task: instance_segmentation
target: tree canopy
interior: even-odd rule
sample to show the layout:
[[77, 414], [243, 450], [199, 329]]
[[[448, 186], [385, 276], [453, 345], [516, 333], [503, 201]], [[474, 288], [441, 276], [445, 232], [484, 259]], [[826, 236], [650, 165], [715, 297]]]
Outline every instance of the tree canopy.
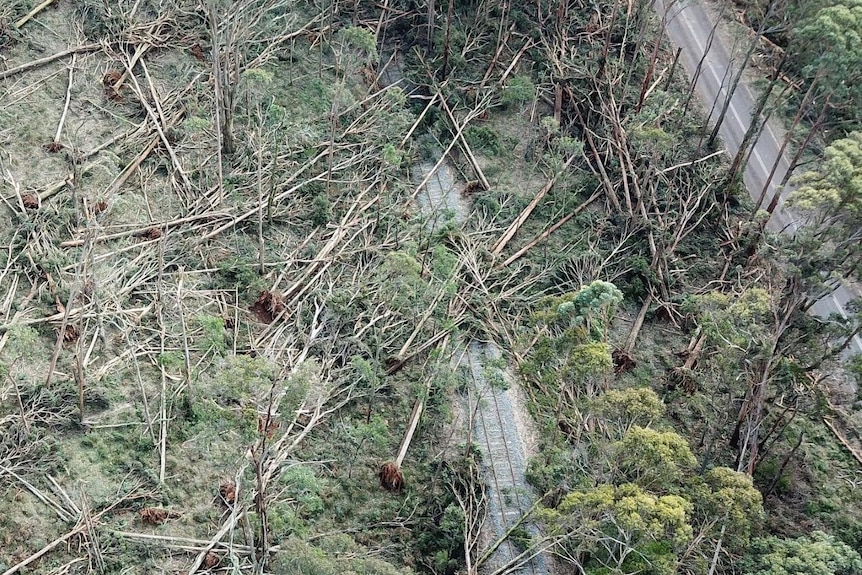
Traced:
[[[840, 232], [846, 232], [849, 227], [858, 226], [862, 219], [862, 132], [857, 131], [833, 142], [826, 149], [823, 156], [823, 161], [818, 163], [817, 167], [798, 176], [794, 181], [797, 186], [792, 198], [793, 205], [798, 209], [813, 213], [821, 221], [829, 221], [843, 226]], [[858, 8], [862, 15], [862, 5]]]
[[745, 575], [859, 575], [862, 571], [862, 560], [858, 552], [836, 538], [816, 530], [811, 535], [792, 539], [784, 539], [772, 536], [754, 541], [750, 552], [742, 564], [742, 570]]
[[841, 0], [822, 7], [802, 22], [794, 34], [800, 46], [800, 55], [804, 66], [803, 71], [811, 78], [820, 74], [819, 81], [823, 87], [824, 96], [828, 94], [839, 106], [843, 105], [852, 115], [858, 114], [859, 105], [862, 104], [862, 84], [858, 80], [862, 70], [862, 0]]

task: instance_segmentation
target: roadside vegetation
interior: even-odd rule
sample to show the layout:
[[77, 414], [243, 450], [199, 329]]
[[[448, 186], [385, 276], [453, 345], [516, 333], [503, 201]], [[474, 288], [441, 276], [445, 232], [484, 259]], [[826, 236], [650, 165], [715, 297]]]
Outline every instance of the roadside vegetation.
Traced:
[[[539, 529], [512, 531], [517, 549], [550, 557], [557, 573], [862, 574], [862, 462], [858, 359], [839, 369], [859, 318], [816, 318], [807, 311], [842, 278], [858, 279], [862, 208], [860, 139], [852, 127], [824, 148], [824, 159], [800, 177], [796, 204], [814, 223], [795, 238], [772, 236], [739, 180], [738, 169], [706, 126], [649, 2], [308, 2], [301, 0], [156, 0], [15, 2], [0, 5], [0, 194], [3, 200], [0, 243], [0, 573], [425, 573], [439, 575], [480, 571], [488, 557], [483, 463], [461, 413], [471, 378], [453, 362], [466, 340], [493, 341], [505, 356], [487, 372], [509, 367], [526, 393], [540, 443], [527, 477], [541, 498], [528, 520]], [[421, 166], [445, 159], [460, 176], [459, 189], [471, 210], [462, 225], [452, 212], [423, 209]], [[823, 85], [817, 73], [791, 92], [814, 106], [810, 84]], [[847, 122], [851, 104], [824, 115], [822, 122]]]

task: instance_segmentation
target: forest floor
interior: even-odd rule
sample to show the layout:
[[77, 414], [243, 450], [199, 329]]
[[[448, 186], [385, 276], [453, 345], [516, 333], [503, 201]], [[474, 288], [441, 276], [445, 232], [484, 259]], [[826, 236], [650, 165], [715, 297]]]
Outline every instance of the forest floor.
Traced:
[[[617, 238], [598, 201], [600, 184], [570, 140], [553, 133], [554, 104], [534, 95], [504, 106], [495, 91], [493, 105], [453, 82], [409, 95], [380, 86], [373, 35], [334, 34], [323, 13], [284, 11], [259, 21], [232, 2], [223, 17], [146, 0], [112, 3], [74, 0], [53, 3], [16, 28], [34, 2], [0, 6], [0, 135], [0, 209], [11, 224], [0, 229], [0, 573], [259, 571], [268, 556], [274, 573], [453, 573], [488, 548], [485, 490], [494, 462], [474, 447], [461, 425], [496, 398], [510, 401], [497, 426], [522, 440], [508, 456], [516, 490], [497, 497], [506, 503], [528, 488], [523, 475], [566, 425], [520, 372], [537, 339], [525, 328], [540, 296], [576, 291], [596, 277], [635, 284], [628, 229]], [[686, 437], [702, 436], [699, 400], [667, 383], [691, 337], [672, 321], [650, 318], [637, 343], [638, 366], [605, 384], [658, 389]], [[817, 479], [832, 472], [841, 482], [815, 494], [811, 477], [800, 477], [789, 525], [808, 496], [822, 517], [858, 476], [820, 424], [809, 434], [804, 457], [817, 460]], [[438, 187], [420, 185], [459, 125], [466, 136], [450, 153]], [[640, 306], [623, 305], [609, 339], [621, 348]], [[489, 254], [522, 213], [533, 213], [504, 250]], [[491, 386], [485, 401], [462, 402], [477, 376]], [[400, 485], [381, 486], [382, 471], [398, 454]], [[234, 109], [234, 130], [219, 129], [226, 111]], [[536, 192], [548, 187], [547, 199], [526, 212]], [[419, 405], [421, 415], [411, 444], [408, 429]], [[514, 52], [509, 69], [497, 63], [495, 75], [517, 71]], [[569, 172], [560, 168], [570, 155], [582, 164]], [[467, 342], [484, 342], [462, 362]], [[429, 194], [462, 182], [456, 194]], [[410, 72], [422, 76], [421, 52]], [[478, 172], [489, 181], [489, 191], [477, 186]], [[362, 30], [383, 25], [375, 17]], [[460, 103], [447, 116], [446, 101]]]
[[[451, 422], [458, 421], [455, 390], [494, 367], [451, 368], [449, 335], [466, 317], [454, 296], [473, 299], [455, 273], [462, 264], [486, 274], [473, 251], [498, 233], [492, 222], [476, 220], [457, 251], [443, 243], [454, 228], [450, 210], [423, 211], [406, 153], [414, 154], [410, 102], [345, 69], [355, 54], [336, 50], [322, 32], [302, 36], [302, 13], [285, 15], [290, 57], [268, 55], [224, 69], [238, 78], [233, 97], [241, 100], [237, 152], [228, 160], [218, 125], [218, 99], [226, 96], [211, 79], [215, 58], [229, 53], [211, 43], [206, 13], [156, 13], [146, 1], [111, 7], [81, 0], [50, 5], [3, 39], [0, 102], [2, 195], [11, 225], [0, 230], [3, 253], [0, 358], [4, 365], [0, 571], [81, 572], [91, 568], [137, 572], [255, 566], [260, 540], [269, 541], [266, 552], [296, 557], [338, 549], [380, 571], [390, 568], [377, 557], [420, 569], [446, 569], [463, 551], [459, 524], [440, 524], [440, 518], [457, 512], [456, 485], [479, 485], [479, 467]], [[426, 410], [404, 465], [405, 495], [380, 488], [377, 469], [394, 454], [418, 397]], [[334, 149], [326, 144], [334, 108], [341, 108], [343, 134]], [[233, 12], [217, 26], [238, 35], [245, 15]], [[471, 216], [471, 202], [458, 194], [453, 208]], [[529, 420], [523, 401], [514, 407], [519, 429]], [[7, 16], [15, 23], [31, 6], [15, 5]], [[496, 173], [512, 182], [535, 171]], [[529, 452], [519, 448], [520, 486]]]

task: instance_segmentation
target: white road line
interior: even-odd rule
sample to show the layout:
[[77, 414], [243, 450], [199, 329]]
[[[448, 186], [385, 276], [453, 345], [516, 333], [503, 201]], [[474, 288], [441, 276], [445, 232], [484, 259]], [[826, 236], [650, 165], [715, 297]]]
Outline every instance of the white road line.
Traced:
[[[714, 101], [728, 94], [718, 71], [726, 71], [727, 65], [715, 59], [725, 60], [731, 65], [732, 57], [716, 33], [708, 52], [702, 38], [702, 31], [695, 28], [694, 21], [706, 21], [712, 26], [712, 18], [699, 6], [692, 4], [678, 8], [667, 20], [669, 35], [674, 26], [683, 39], [676, 44], [684, 49], [694, 46], [698, 51], [690, 60], [693, 64], [705, 53], [703, 62], [709, 76], [701, 75], [696, 85], [706, 100], [710, 99], [709, 77], [714, 81], [717, 91]], [[773, 147], [773, 150], [763, 150], [778, 159], [777, 177], [782, 180], [790, 165], [780, 152], [781, 148], [773, 130], [767, 122], [765, 127], [769, 140], [759, 139], [752, 151], [751, 155], [762, 171], [757, 171], [756, 166], [747, 165], [744, 174], [755, 186], [762, 188], [757, 182], [759, 178], [767, 178], [772, 166], [767, 168], [761, 149]], [[777, 193], [778, 204], [769, 221], [770, 225], [776, 225], [779, 230], [785, 229], [794, 235], [800, 228], [795, 217], [783, 208], [789, 188], [779, 189], [772, 179], [767, 187], [767, 200]], [[729, 112], [743, 133], [749, 128], [740, 116], [737, 108], [742, 107], [752, 112], [755, 106], [753, 94], [743, 80], [730, 101]], [[820, 301], [831, 312], [836, 312], [847, 318], [843, 305], [834, 293]], [[862, 338], [855, 336], [851, 342], [858, 353], [862, 353]], [[731, 140], [737, 136], [730, 126], [725, 125], [721, 131], [728, 133]], [[666, 9], [664, 2], [660, 1], [660, 9]], [[751, 188], [748, 192], [754, 197]], [[759, 197], [759, 188], [756, 192]]]
[[[724, 67], [716, 64], [710, 56], [723, 49], [729, 61], [733, 60], [722, 44], [720, 38], [715, 37], [704, 62], [711, 65], [705, 66], [713, 78], [718, 89], [716, 99], [722, 95], [726, 97], [727, 91], [715, 68]], [[707, 50], [705, 44], [701, 41], [699, 31], [694, 28], [691, 18], [684, 14], [685, 10], [694, 7], [690, 5], [681, 8], [671, 20], [678, 19], [678, 23], [685, 29], [701, 55]], [[731, 99], [729, 111], [744, 134], [748, 128], [739, 115], [734, 100], [743, 107], [754, 109], [744, 99], [741, 95], [737, 96], [738, 91]], [[779, 203], [773, 214], [774, 219], [782, 219], [778, 212], [784, 215], [788, 222], [786, 226], [794, 235], [799, 229], [794, 217], [782, 209], [786, 199], [783, 194], [779, 193]], [[766, 178], [771, 170], [771, 166], [768, 168], [757, 145], [755, 145], [751, 155], [761, 169], [760, 173]], [[779, 191], [777, 186], [771, 181], [767, 189], [769, 197]], [[750, 176], [753, 180], [759, 175], [756, 171], [751, 171]], [[773, 145], [778, 143], [771, 131], [769, 132], [773, 139]], [[748, 87], [743, 83], [738, 86], [744, 90]], [[754, 198], [753, 192], [749, 190], [750, 195]], [[702, 15], [708, 17], [706, 13], [702, 11]], [[718, 53], [719, 58], [724, 55]], [[776, 150], [775, 155], [780, 157]], [[778, 165], [781, 167], [781, 158]], [[736, 136], [730, 131], [731, 136]], [[745, 172], [749, 171], [746, 166]]]

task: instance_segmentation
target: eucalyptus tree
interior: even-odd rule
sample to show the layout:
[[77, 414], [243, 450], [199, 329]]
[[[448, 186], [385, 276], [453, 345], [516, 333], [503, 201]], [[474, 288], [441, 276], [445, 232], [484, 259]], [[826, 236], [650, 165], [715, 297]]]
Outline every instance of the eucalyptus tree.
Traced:
[[766, 537], [754, 541], [745, 560], [739, 566], [744, 575], [794, 575], [800, 573], [811, 575], [851, 575], [862, 573], [862, 558], [859, 553], [839, 539], [820, 531], [814, 531], [809, 535], [791, 539], [787, 539], [774, 536]]
[[862, 45], [862, 0], [840, 0], [819, 5], [819, 9], [803, 20], [793, 35], [801, 75], [808, 80], [819, 77], [818, 96], [822, 100], [829, 96], [836, 113], [829, 123], [840, 130], [848, 122], [851, 129], [857, 127], [862, 119]]

